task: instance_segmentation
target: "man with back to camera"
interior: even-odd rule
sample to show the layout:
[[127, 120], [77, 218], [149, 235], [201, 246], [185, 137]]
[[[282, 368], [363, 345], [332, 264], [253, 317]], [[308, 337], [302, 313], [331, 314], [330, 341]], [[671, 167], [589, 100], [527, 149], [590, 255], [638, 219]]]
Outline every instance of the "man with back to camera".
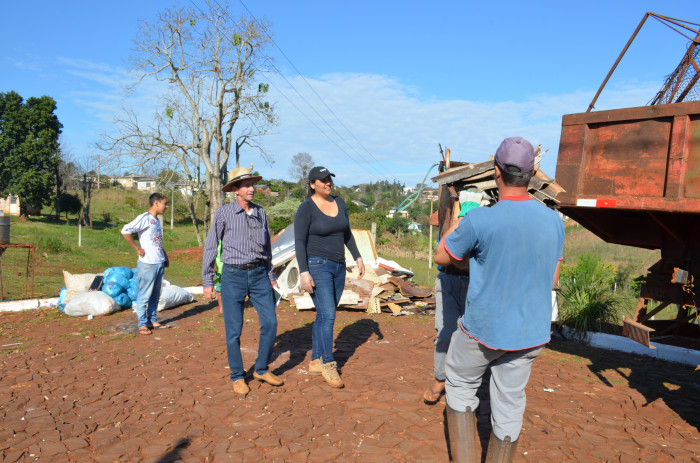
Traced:
[[442, 266], [459, 262], [469, 255], [470, 282], [467, 294], [465, 313], [460, 319], [449, 348], [446, 360], [446, 391], [448, 428], [452, 458], [458, 463], [482, 461], [476, 456], [476, 409], [479, 403], [476, 393], [486, 369], [491, 369], [490, 391], [492, 431], [487, 450], [487, 462], [509, 462], [513, 460], [522, 425], [526, 402], [525, 391], [533, 361], [550, 339], [551, 309], [551, 292], [557, 281], [563, 252], [564, 232], [563, 224], [558, 214], [530, 197], [526, 189], [534, 169], [534, 150], [529, 142], [519, 136], [504, 139], [496, 152], [494, 163], [499, 202], [492, 207], [475, 209], [450, 228], [436, 250], [435, 262]]
[[264, 209], [253, 202], [255, 184], [261, 177], [252, 175], [246, 168], [238, 167], [231, 172], [228, 183], [222, 188], [223, 192], [234, 192], [236, 200], [218, 209], [205, 242], [202, 269], [204, 296], [211, 301], [214, 296], [214, 266], [219, 242], [221, 242], [221, 258], [223, 265], [221, 272], [221, 294], [229, 365], [234, 392], [244, 396], [251, 391], [245, 380], [245, 373], [240, 348], [240, 338], [242, 330], [245, 299], [248, 295], [259, 317], [260, 329], [258, 353], [253, 374], [254, 378], [274, 386], [281, 386], [284, 381], [269, 370], [269, 363], [277, 331], [277, 322], [273, 288], [278, 286], [271, 263], [271, 249], [269, 225]]

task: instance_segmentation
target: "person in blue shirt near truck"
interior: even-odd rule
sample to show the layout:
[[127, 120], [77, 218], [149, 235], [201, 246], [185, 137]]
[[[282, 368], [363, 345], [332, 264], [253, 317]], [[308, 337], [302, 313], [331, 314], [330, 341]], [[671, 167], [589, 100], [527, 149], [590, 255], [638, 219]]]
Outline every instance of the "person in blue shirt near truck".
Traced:
[[533, 361], [550, 339], [551, 309], [551, 292], [558, 279], [563, 252], [564, 230], [562, 221], [558, 214], [530, 197], [526, 189], [534, 170], [534, 151], [530, 142], [518, 137], [504, 139], [495, 154], [495, 178], [499, 193], [499, 202], [491, 207], [474, 209], [450, 228], [436, 249], [435, 262], [440, 265], [456, 264], [469, 255], [470, 282], [467, 294], [465, 311], [452, 338], [446, 360], [446, 407], [451, 454], [455, 462], [477, 462], [475, 411], [479, 403], [476, 393], [486, 369], [491, 369], [490, 393], [492, 430], [487, 451], [487, 462], [510, 462], [514, 457], [522, 425], [526, 402], [525, 393]]

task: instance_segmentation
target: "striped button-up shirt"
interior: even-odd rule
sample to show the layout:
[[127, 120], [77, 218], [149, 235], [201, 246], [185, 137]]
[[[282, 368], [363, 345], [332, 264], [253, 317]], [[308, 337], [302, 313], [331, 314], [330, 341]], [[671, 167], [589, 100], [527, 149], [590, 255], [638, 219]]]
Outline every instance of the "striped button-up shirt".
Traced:
[[205, 242], [203, 257], [202, 277], [204, 288], [213, 287], [214, 267], [213, 267], [217, 254], [218, 243], [222, 242], [221, 259], [224, 264], [248, 264], [262, 261], [266, 267], [271, 282], [276, 280], [271, 263], [271, 251], [270, 234], [267, 216], [262, 207], [251, 203], [252, 210], [248, 213], [235, 201], [219, 208], [216, 214]]

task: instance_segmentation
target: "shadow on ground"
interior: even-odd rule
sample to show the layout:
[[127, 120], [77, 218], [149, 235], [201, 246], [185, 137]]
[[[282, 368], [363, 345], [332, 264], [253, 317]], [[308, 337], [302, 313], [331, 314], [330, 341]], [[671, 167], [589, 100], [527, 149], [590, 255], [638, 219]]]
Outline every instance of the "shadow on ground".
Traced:
[[[607, 355], [607, 350], [594, 348], [581, 343], [560, 341], [553, 341], [547, 347], [552, 350], [585, 358], [591, 362], [588, 367], [604, 386], [612, 388], [616, 387], [603, 373], [608, 372], [614, 372], [632, 388], [642, 394], [646, 400], [642, 407], [648, 406], [658, 399], [662, 399], [682, 420], [700, 430], [700, 402], [696, 401], [700, 390], [700, 370], [695, 370], [691, 367], [658, 360], [634, 354], [628, 354], [624, 357]], [[624, 361], [620, 362], [621, 357]]]

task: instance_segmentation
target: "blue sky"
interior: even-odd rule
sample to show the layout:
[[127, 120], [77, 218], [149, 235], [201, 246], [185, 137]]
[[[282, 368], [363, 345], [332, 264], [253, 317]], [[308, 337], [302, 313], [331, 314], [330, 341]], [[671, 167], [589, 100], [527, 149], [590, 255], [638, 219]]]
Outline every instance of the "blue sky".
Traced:
[[[337, 174], [337, 184], [349, 185], [385, 179], [415, 185], [439, 159], [438, 143], [450, 148], [455, 161], [485, 162], [505, 136], [521, 135], [549, 150], [544, 156], [542, 169], [554, 177], [562, 115], [585, 111], [600, 84], [646, 11], [700, 23], [699, 0], [648, 1], [644, 0], [493, 2], [443, 1], [436, 2], [357, 0], [352, 2], [231, 0], [231, 10], [268, 20], [277, 47], [269, 50], [285, 77], [271, 76], [271, 97], [279, 116], [279, 126], [263, 142], [275, 161], [270, 165], [252, 150], [243, 154], [241, 165], [253, 164], [266, 177], [289, 178], [290, 160], [296, 153], [305, 152]], [[49, 95], [58, 101], [57, 113], [64, 126], [63, 139], [78, 162], [99, 155], [91, 146], [102, 132], [111, 132], [114, 118], [124, 104], [144, 114], [156, 110], [157, 86], [145, 85], [129, 99], [122, 89], [131, 82], [127, 67], [139, 20], [154, 21], [159, 10], [175, 5], [204, 7], [204, 0], [174, 2], [157, 0], [108, 2], [77, 0], [42, 2], [4, 2], [0, 58], [0, 91], [14, 90], [24, 97]], [[595, 106], [600, 109], [646, 105], [684, 54], [688, 40], [655, 20], [649, 19]]]

